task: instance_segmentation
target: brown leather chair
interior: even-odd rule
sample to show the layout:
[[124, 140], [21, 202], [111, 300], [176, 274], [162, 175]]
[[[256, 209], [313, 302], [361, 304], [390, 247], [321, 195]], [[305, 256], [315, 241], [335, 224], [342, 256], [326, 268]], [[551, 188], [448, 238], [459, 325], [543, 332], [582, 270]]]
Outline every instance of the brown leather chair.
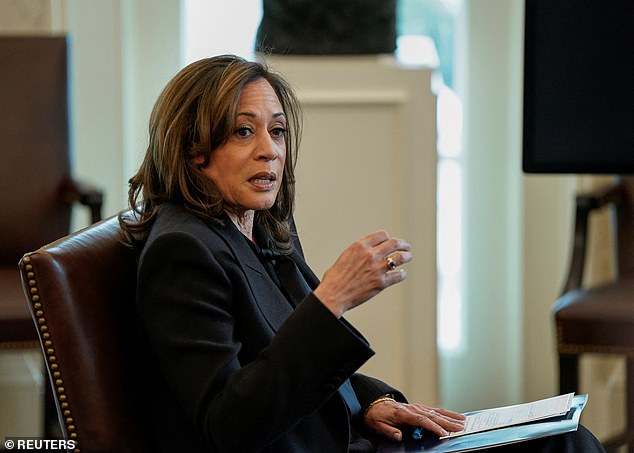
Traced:
[[[100, 191], [72, 179], [69, 148], [66, 39], [62, 37], [6, 37], [0, 37], [0, 296], [0, 349], [31, 347], [37, 347], [37, 335], [22, 293], [17, 265], [22, 254], [70, 233], [71, 207], [76, 201], [89, 207], [93, 223], [101, 218], [102, 196]], [[45, 434], [51, 435], [53, 427], [46, 425]]]
[[[605, 443], [608, 452], [625, 444], [634, 452], [634, 176], [623, 177], [614, 185], [597, 192], [577, 196], [573, 254], [568, 276], [562, 294], [554, 306], [560, 369], [560, 392], [578, 391], [579, 384], [578, 365], [580, 354], [587, 353], [620, 354], [626, 356], [626, 431]], [[587, 288], [582, 287], [589, 214], [594, 210], [603, 208], [614, 205], [615, 218], [617, 273], [615, 281], [597, 287]]]
[[128, 452], [141, 453], [147, 450], [143, 425], [143, 409], [139, 394], [140, 383], [136, 380], [139, 357], [136, 353], [134, 303], [136, 275], [136, 253], [119, 241], [120, 228], [116, 218], [111, 218], [24, 255], [19, 264], [24, 289], [45, 357], [50, 381], [55, 390], [55, 400], [62, 425], [64, 438], [78, 441], [77, 452]]

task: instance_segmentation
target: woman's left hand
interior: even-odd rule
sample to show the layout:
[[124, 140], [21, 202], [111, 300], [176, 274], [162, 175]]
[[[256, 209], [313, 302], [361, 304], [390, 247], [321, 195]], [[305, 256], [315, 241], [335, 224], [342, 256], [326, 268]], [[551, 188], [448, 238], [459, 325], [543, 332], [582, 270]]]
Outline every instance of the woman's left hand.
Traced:
[[375, 431], [396, 441], [402, 441], [402, 432], [399, 427], [407, 426], [415, 428], [421, 427], [439, 436], [446, 436], [450, 432], [457, 432], [463, 430], [466, 417], [460, 413], [438, 408], [433, 408], [420, 404], [408, 404], [390, 400], [384, 400], [375, 404], [368, 409], [364, 416], [365, 423]]

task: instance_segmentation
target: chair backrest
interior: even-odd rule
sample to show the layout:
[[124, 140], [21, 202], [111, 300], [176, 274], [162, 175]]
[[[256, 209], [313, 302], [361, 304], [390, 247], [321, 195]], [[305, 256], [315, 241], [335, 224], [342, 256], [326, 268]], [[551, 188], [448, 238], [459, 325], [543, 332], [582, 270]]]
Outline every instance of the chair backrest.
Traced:
[[70, 176], [67, 87], [67, 47], [65, 37], [15, 37], [5, 36], [0, 39], [0, 264], [10, 264], [13, 268], [20, 257], [27, 252], [69, 233], [70, 222], [70, 205], [62, 199], [61, 195]]
[[634, 278], [634, 176], [625, 176], [621, 178], [620, 184], [622, 188], [622, 201], [617, 207], [617, 236], [618, 264], [619, 276], [622, 278]]
[[19, 264], [24, 289], [37, 327], [65, 436], [78, 442], [80, 452], [147, 452], [145, 439], [143, 409], [138, 390], [138, 363], [140, 359], [136, 352], [134, 306], [136, 271], [136, 255], [119, 241], [120, 227], [115, 217], [65, 237], [24, 256]]

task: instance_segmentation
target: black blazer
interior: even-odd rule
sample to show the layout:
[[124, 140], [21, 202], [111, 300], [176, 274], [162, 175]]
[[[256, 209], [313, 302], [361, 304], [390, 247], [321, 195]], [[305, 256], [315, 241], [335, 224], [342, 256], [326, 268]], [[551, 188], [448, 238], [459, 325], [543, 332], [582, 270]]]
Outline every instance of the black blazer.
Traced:
[[[157, 442], [155, 451], [220, 452], [347, 452], [350, 441], [351, 426], [363, 420], [351, 420], [346, 405], [336, 390], [349, 377], [363, 409], [382, 394], [391, 393], [403, 400], [399, 392], [380, 381], [354, 372], [374, 354], [365, 340], [347, 321], [337, 319], [312, 293], [294, 310], [268, 274], [246, 239], [227, 218], [222, 224], [206, 223], [177, 205], [167, 203], [162, 206], [139, 259], [137, 293], [137, 308], [144, 361], [144, 389], [151, 416], [148, 422]], [[292, 256], [311, 288], [320, 283], [305, 263], [298, 246]]]

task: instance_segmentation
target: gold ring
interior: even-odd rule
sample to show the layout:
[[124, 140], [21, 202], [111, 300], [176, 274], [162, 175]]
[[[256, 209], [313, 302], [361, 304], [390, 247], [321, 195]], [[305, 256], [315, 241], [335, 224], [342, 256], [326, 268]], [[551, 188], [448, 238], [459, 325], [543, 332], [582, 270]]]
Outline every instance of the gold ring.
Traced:
[[389, 271], [394, 271], [398, 266], [397, 264], [391, 256], [387, 257], [386, 258], [386, 262], [388, 270]]

